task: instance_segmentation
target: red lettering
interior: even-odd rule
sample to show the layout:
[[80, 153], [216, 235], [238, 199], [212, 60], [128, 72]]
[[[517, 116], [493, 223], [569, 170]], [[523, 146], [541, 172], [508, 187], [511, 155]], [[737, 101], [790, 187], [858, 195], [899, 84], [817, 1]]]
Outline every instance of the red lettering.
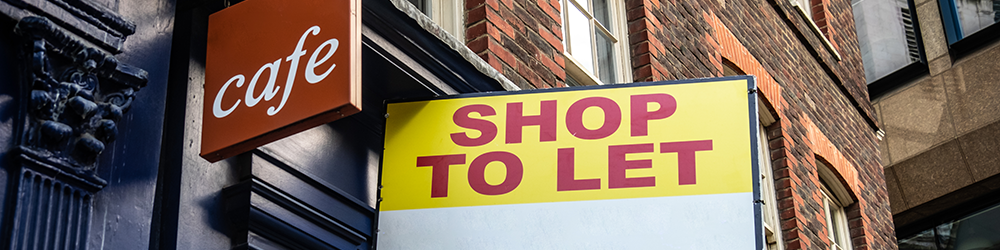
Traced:
[[448, 180], [449, 166], [452, 165], [465, 164], [465, 154], [456, 154], [454, 155], [447, 155], [431, 156], [417, 157], [417, 167], [424, 167], [428, 166], [432, 167], [431, 196], [432, 198], [443, 197], [447, 197], [448, 193]]
[[660, 153], [668, 153], [673, 152], [678, 153], [678, 163], [679, 185], [687, 185], [696, 184], [696, 164], [695, 151], [708, 151], [713, 149], [712, 142], [711, 140], [702, 140], [700, 141], [670, 142], [660, 144]]
[[[472, 189], [477, 192], [484, 195], [499, 195], [507, 193], [515, 189], [521, 182], [523, 175], [523, 165], [517, 156], [509, 152], [495, 151], [483, 154], [475, 158], [470, 165], [468, 173], [468, 180]], [[506, 175], [504, 181], [497, 185], [492, 185], [486, 182], [485, 177], [485, 170], [487, 165], [493, 161], [498, 161], [504, 164], [506, 171]]]
[[[590, 97], [579, 100], [571, 105], [567, 111], [566, 118], [566, 124], [568, 131], [576, 137], [582, 139], [599, 139], [607, 137], [615, 133], [621, 123], [621, 111], [619, 106], [613, 100], [603, 97]], [[592, 130], [585, 127], [582, 120], [584, 111], [590, 107], [597, 107], [603, 110], [604, 116], [603, 124], [598, 129]]]
[[574, 148], [558, 148], [557, 173], [557, 191], [587, 190], [590, 189], [600, 189], [600, 178], [590, 179], [575, 179]]
[[474, 146], [479, 146], [484, 145], [492, 141], [497, 135], [497, 126], [491, 122], [487, 120], [471, 118], [469, 114], [473, 112], [479, 113], [481, 117], [497, 115], [495, 111], [491, 106], [480, 104], [469, 105], [459, 108], [453, 115], [453, 120], [455, 124], [461, 127], [480, 131], [481, 135], [477, 138], [471, 138], [464, 132], [450, 134], [452, 140], [456, 145], [469, 147]]
[[[669, 94], [660, 93], [656, 94], [636, 95], [631, 96], [631, 136], [644, 136], [648, 135], [648, 120], [663, 119], [669, 117], [675, 112], [677, 107], [675, 98]], [[654, 111], [648, 111], [648, 103], [658, 103], [660, 107]]]
[[615, 145], [609, 147], [609, 156], [608, 160], [609, 168], [609, 188], [649, 187], [655, 186], [655, 177], [636, 177], [630, 178], [626, 177], [626, 170], [633, 169], [652, 168], [652, 159], [636, 160], [626, 160], [626, 155], [633, 153], [641, 153], [654, 152], [654, 144], [649, 144]]
[[535, 116], [523, 116], [523, 103], [519, 102], [507, 104], [506, 132], [506, 144], [519, 143], [522, 141], [522, 129], [524, 126], [535, 125], [539, 125], [539, 141], [556, 141], [556, 123], [557, 119], [556, 114], [556, 100], [550, 100], [540, 102], [540, 114]]

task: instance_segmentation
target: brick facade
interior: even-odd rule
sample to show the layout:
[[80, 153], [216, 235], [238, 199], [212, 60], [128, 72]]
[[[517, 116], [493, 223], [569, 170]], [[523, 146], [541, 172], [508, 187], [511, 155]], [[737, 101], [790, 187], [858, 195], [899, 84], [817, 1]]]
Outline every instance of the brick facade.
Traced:
[[466, 4], [466, 41], [469, 48], [497, 70], [523, 89], [538, 88], [561, 87], [565, 86], [565, 61], [563, 56], [561, 8], [558, 0], [545, 1], [501, 0], [468, 0]]
[[[883, 170], [879, 161], [878, 140], [875, 132], [879, 129], [867, 93], [849, 0], [815, 0], [813, 8], [814, 21], [822, 33], [817, 33], [792, 4], [782, 0], [752, 1], [718, 0], [681, 1], [677, 0], [627, 0], [624, 4], [633, 81], [655, 81], [723, 76], [724, 65], [735, 67], [743, 73], [756, 76], [762, 103], [778, 120], [767, 128], [773, 166], [782, 237], [786, 249], [826, 249], [829, 243], [822, 200], [822, 191], [817, 161], [831, 168], [854, 201], [845, 208], [853, 249], [895, 249], [896, 245]], [[566, 73], [563, 55], [559, 1], [478, 0], [467, 3], [467, 42], [470, 48], [491, 65], [523, 88], [563, 87]], [[825, 45], [824, 36], [831, 46]]]

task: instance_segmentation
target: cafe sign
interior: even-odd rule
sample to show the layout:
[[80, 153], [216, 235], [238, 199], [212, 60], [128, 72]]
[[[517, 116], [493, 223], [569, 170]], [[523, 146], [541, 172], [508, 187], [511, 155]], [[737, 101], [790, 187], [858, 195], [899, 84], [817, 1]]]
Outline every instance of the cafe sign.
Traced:
[[361, 111], [360, 92], [360, 0], [305, 0], [293, 1], [271, 0], [246, 0], [213, 14], [209, 18], [204, 88], [201, 156], [212, 162], [227, 158], [304, 130], [356, 113]]

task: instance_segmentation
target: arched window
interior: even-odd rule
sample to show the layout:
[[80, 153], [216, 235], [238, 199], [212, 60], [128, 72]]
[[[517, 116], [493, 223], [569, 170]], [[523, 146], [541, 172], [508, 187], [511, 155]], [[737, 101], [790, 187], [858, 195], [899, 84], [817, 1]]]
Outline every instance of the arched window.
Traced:
[[840, 250], [841, 249], [852, 249], [851, 244], [847, 218], [844, 208], [854, 202], [846, 188], [842, 185], [837, 176], [826, 163], [817, 158], [816, 163], [823, 195], [823, 208], [825, 219], [827, 233], [830, 243], [830, 249]]
[[[780, 224], [778, 213], [777, 200], [770, 154], [768, 139], [765, 127], [770, 125], [775, 122], [775, 118], [771, 116], [770, 111], [760, 103], [758, 106], [758, 115], [760, 124], [758, 127], [758, 150], [757, 154], [759, 165], [759, 172], [762, 206], [763, 236], [765, 240], [765, 250], [782, 250], [783, 248]], [[722, 60], [722, 66], [723, 76], [747, 75], [746, 73], [728, 59], [723, 57]]]
[[779, 250], [783, 249], [782, 238], [776, 198], [773, 171], [771, 164], [770, 150], [765, 128], [763, 126], [759, 126], [758, 154], [760, 178], [761, 199], [763, 200], [762, 211], [763, 231], [764, 235], [766, 250]]

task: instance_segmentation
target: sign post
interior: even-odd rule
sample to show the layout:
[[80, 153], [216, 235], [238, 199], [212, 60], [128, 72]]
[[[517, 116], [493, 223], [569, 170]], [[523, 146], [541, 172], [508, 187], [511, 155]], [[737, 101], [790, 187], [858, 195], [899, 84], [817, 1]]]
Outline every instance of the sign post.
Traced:
[[646, 83], [443, 97], [439, 99], [388, 104], [385, 146], [382, 166], [377, 245], [379, 249], [650, 249], [760, 249], [762, 245], [756, 174], [757, 100], [752, 76]]

